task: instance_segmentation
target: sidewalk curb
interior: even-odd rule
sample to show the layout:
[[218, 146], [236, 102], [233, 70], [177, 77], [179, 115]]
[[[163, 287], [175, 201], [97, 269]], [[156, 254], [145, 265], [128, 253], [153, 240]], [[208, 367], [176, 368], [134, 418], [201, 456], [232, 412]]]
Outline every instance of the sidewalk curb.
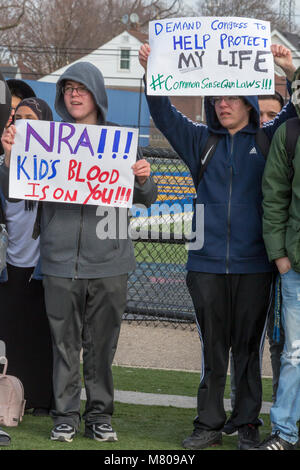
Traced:
[[[122, 403], [142, 405], [155, 406], [170, 406], [179, 408], [196, 409], [196, 397], [191, 397], [174, 395], [158, 394], [144, 393], [140, 392], [124, 391], [115, 390], [115, 401]], [[267, 402], [262, 402], [261, 414], [268, 414], [273, 403]], [[231, 411], [231, 403], [230, 399], [224, 399], [224, 405], [225, 411]], [[84, 387], [81, 394], [81, 400], [86, 400], [86, 395]]]

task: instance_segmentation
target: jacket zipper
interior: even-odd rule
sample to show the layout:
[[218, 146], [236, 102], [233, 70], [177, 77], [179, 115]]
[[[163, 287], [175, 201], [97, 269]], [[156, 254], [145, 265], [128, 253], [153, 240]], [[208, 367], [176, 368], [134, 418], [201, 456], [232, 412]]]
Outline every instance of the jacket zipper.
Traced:
[[73, 279], [74, 280], [78, 279], [78, 268], [80, 249], [82, 235], [83, 223], [83, 208], [84, 206], [82, 204], [80, 211], [80, 226], [78, 240], [77, 251], [75, 267], [75, 271]]
[[[227, 221], [227, 243], [226, 264], [226, 274], [229, 274], [229, 267], [230, 247], [231, 225], [230, 218], [231, 220], [231, 201], [232, 195], [233, 175], [233, 170], [231, 165], [230, 170], [230, 175], [229, 196], [228, 208]], [[233, 150], [234, 136], [231, 136], [231, 152], [230, 154], [232, 158]]]

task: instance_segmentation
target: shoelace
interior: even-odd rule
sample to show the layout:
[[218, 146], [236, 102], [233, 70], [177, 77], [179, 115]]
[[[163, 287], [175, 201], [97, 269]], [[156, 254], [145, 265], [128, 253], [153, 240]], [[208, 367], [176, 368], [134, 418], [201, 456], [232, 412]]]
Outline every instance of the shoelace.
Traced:
[[97, 425], [94, 427], [99, 427], [99, 429], [104, 430], [108, 430], [108, 431], [112, 430], [112, 427], [108, 424], [104, 424], [100, 425], [101, 424]]
[[72, 430], [72, 426], [71, 426], [67, 424], [60, 424], [62, 425], [58, 425], [56, 429], [59, 431], [63, 431], [65, 430], [67, 431]]

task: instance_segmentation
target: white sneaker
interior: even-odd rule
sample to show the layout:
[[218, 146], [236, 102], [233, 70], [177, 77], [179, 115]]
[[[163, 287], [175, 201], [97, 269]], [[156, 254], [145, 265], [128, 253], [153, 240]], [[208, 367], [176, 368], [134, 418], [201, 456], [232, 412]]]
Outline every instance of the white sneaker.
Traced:
[[75, 427], [71, 425], [67, 424], [58, 424], [52, 429], [50, 439], [56, 441], [68, 442], [72, 442], [73, 439], [76, 433]]
[[116, 432], [113, 430], [110, 424], [94, 424], [92, 425], [87, 425], [85, 429], [85, 437], [88, 437], [92, 439], [103, 442], [106, 441], [112, 442], [118, 440]]

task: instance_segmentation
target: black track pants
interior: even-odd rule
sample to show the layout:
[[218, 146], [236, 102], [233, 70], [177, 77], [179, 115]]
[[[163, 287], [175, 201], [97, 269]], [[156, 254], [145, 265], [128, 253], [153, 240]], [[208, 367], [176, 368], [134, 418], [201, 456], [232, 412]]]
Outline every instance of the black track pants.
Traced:
[[193, 272], [189, 272], [187, 276], [187, 285], [194, 304], [203, 354], [202, 375], [198, 391], [197, 404], [198, 415], [194, 423], [197, 428], [209, 430], [221, 430], [226, 420], [223, 400], [224, 390], [228, 365], [229, 351], [232, 348], [235, 371], [236, 393], [235, 406], [233, 410], [231, 419], [234, 425], [239, 426], [246, 424], [257, 424], [262, 400], [261, 369], [261, 359], [265, 335], [266, 321], [270, 302], [272, 286], [272, 273], [244, 274], [213, 274]]
[[110, 423], [113, 410], [113, 380], [111, 367], [116, 349], [120, 330], [122, 316], [126, 306], [127, 284], [127, 274], [119, 276], [95, 279], [81, 279], [75, 280], [50, 276], [44, 276], [45, 295], [46, 306], [53, 340], [53, 384], [55, 400], [55, 409], [51, 412], [55, 425], [64, 423], [72, 425], [78, 430], [80, 422], [80, 398], [82, 385], [80, 374], [80, 352], [83, 348], [83, 372], [87, 398], [85, 410], [83, 417], [87, 425]]

